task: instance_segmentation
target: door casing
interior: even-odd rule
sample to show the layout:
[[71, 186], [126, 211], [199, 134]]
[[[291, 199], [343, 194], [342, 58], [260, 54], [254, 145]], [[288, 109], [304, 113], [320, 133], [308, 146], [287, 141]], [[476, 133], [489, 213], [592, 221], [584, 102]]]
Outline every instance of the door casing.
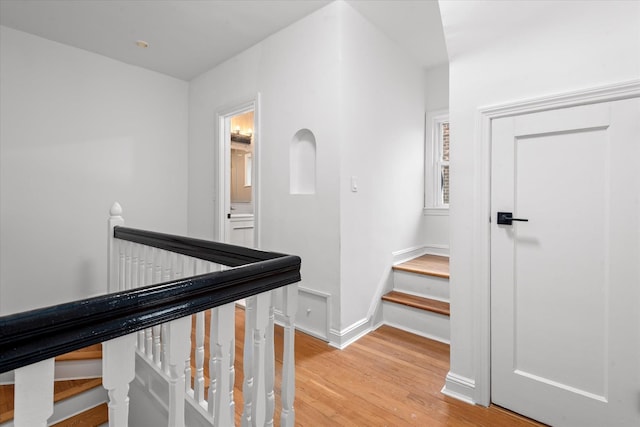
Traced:
[[217, 185], [217, 194], [215, 208], [217, 213], [216, 230], [216, 239], [222, 242], [227, 241], [226, 221], [229, 210], [230, 199], [228, 178], [230, 173], [230, 142], [226, 137], [226, 123], [230, 118], [250, 111], [254, 111], [254, 145], [252, 157], [252, 195], [254, 215], [254, 248], [260, 248], [260, 155], [261, 148], [260, 139], [261, 132], [260, 121], [260, 92], [254, 98], [233, 104], [229, 107], [221, 109], [217, 114], [216, 121], [217, 129], [216, 152], [217, 158], [215, 162], [218, 171], [216, 175]]
[[[491, 402], [491, 350], [491, 290], [490, 265], [491, 267], [490, 224], [492, 210], [491, 203], [491, 121], [499, 118], [588, 104], [640, 97], [640, 79], [625, 82], [562, 94], [498, 105], [479, 108], [476, 114], [476, 133], [480, 138], [480, 143], [476, 147], [474, 154], [474, 163], [479, 165], [474, 174], [475, 181], [473, 212], [474, 224], [473, 243], [473, 282], [470, 286], [473, 290], [473, 312], [478, 316], [474, 320], [474, 358], [473, 363], [476, 374], [473, 385], [469, 387], [467, 399], [479, 405], [488, 406]], [[447, 376], [447, 382], [461, 383], [451, 371]]]

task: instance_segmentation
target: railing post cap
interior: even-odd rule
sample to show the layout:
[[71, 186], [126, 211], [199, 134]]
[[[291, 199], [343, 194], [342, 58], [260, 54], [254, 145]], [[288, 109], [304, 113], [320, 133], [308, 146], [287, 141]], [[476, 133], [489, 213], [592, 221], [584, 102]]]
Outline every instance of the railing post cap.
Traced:
[[121, 206], [118, 202], [114, 202], [110, 210], [110, 214], [112, 217], [115, 216], [121, 216], [123, 211]]

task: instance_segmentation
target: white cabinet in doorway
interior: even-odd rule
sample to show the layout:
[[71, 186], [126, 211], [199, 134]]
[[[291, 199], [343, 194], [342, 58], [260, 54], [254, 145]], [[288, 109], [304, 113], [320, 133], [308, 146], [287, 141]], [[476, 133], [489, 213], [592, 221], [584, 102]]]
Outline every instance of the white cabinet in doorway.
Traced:
[[229, 234], [229, 243], [231, 244], [248, 247], [254, 247], [254, 214], [232, 214], [229, 220], [230, 233]]

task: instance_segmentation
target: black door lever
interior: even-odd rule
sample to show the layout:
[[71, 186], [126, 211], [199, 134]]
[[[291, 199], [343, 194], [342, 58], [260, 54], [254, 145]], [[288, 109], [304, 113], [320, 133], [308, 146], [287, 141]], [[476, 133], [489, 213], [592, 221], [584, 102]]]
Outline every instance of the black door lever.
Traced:
[[513, 216], [512, 212], [498, 212], [497, 215], [497, 224], [502, 225], [512, 225], [512, 221], [517, 221], [528, 222], [528, 219], [518, 218], [513, 218]]

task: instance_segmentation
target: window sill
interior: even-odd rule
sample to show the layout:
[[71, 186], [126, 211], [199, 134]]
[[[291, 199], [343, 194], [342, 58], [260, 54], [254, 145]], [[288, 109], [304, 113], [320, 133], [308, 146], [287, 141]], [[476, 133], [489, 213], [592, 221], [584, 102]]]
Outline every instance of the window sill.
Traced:
[[423, 208], [423, 215], [426, 216], [448, 216], [449, 214], [449, 208], [447, 207], [427, 207]]

